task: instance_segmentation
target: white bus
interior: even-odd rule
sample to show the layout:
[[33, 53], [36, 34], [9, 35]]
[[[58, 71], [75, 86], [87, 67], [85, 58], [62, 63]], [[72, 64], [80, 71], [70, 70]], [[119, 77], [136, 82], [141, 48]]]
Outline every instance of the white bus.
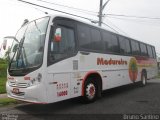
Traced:
[[59, 16], [47, 16], [30, 22], [21, 28], [17, 33], [14, 39], [18, 42], [19, 40], [18, 46], [13, 55], [8, 68], [8, 73], [6, 87], [8, 97], [33, 103], [46, 104], [81, 96], [87, 102], [92, 102], [96, 100], [96, 98], [101, 96], [102, 91], [108, 89], [132, 83], [139, 82], [144, 86], [147, 82], [147, 79], [152, 78], [157, 75], [157, 68], [155, 48], [151, 45], [137, 41], [132, 39], [106, 30], [69, 17]]

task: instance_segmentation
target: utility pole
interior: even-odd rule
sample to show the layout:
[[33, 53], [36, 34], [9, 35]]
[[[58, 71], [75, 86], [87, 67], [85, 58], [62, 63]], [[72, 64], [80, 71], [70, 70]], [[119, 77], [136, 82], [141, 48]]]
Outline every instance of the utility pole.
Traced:
[[108, 0], [103, 6], [103, 0], [100, 0], [99, 15], [98, 14], [99, 20], [99, 25], [100, 27], [102, 23], [103, 11], [105, 7], [108, 3], [110, 0]]
[[99, 26], [101, 26], [102, 20], [102, 10], [103, 0], [100, 0], [99, 15], [98, 14], [99, 20]]

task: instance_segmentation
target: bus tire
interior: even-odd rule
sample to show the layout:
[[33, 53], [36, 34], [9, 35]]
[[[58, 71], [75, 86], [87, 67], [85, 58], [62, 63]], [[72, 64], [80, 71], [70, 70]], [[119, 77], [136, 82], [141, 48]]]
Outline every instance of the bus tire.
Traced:
[[84, 90], [84, 97], [83, 95], [84, 101], [85, 103], [89, 103], [93, 102], [97, 99], [98, 93], [98, 86], [96, 85], [98, 85], [96, 81], [94, 80], [92, 79], [94, 78], [89, 78], [91, 79], [87, 79], [85, 83]]
[[141, 76], [141, 82], [140, 82], [142, 87], [146, 86], [147, 82], [147, 75], [144, 71]]

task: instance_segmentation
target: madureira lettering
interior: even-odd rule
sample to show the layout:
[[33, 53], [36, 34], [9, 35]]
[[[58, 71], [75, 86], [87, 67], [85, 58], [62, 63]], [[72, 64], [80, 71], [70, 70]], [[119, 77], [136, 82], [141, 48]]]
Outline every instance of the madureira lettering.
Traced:
[[122, 58], [119, 60], [115, 60], [111, 58], [108, 60], [107, 60], [103, 58], [97, 58], [97, 65], [127, 65], [127, 61], [122, 59]]

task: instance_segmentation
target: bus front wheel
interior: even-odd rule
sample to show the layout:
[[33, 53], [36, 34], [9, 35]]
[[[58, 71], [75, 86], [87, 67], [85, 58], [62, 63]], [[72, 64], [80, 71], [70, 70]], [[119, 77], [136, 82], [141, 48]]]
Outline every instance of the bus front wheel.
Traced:
[[88, 103], [94, 102], [97, 98], [98, 90], [97, 82], [95, 80], [89, 79], [85, 82], [85, 87], [84, 88], [85, 92], [84, 90], [85, 94], [84, 92], [84, 97], [83, 97], [85, 102]]

